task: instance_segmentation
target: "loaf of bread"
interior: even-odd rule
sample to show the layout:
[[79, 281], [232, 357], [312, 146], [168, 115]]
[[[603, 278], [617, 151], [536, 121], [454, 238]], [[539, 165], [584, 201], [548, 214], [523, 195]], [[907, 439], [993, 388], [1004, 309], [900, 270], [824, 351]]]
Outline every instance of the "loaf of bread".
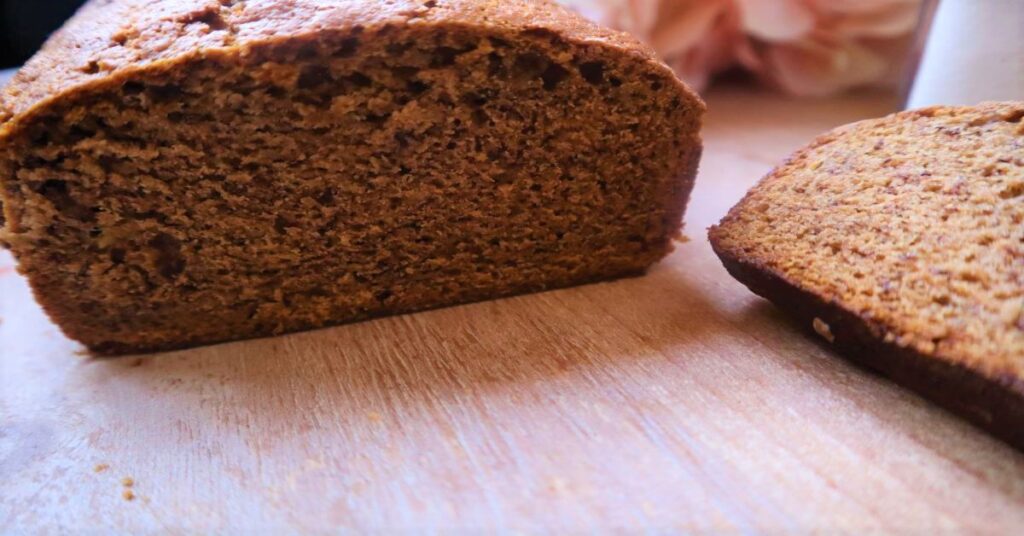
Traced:
[[1024, 121], [1024, 102], [955, 108], [939, 107], [901, 113], [844, 127], [823, 136], [767, 176], [710, 232], [711, 243], [730, 273], [758, 294], [774, 302], [842, 354], [884, 374], [965, 417], [1017, 447], [1024, 448]]
[[649, 50], [627, 36], [594, 26], [551, 2], [528, 0], [105, 0], [88, 4], [19, 72], [0, 97], [0, 194], [4, 227], [0, 240], [12, 250], [42, 306], [67, 334], [100, 354], [152, 351], [295, 331], [368, 318], [638, 274], [671, 250], [702, 150], [699, 133], [704, 104]]

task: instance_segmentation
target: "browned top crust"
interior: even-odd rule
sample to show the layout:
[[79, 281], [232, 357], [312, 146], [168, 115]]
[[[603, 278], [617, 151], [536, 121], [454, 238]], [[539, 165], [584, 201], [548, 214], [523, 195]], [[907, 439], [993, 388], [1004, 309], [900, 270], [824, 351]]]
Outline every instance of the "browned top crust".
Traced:
[[847, 125], [822, 136], [770, 173], [709, 234], [718, 251], [771, 273], [860, 317], [881, 340], [969, 369], [997, 382], [1024, 385], [1024, 110], [1024, 102], [1007, 102], [968, 107], [933, 107]]
[[388, 25], [448, 24], [497, 28], [512, 31], [554, 32], [570, 42], [602, 44], [621, 48], [646, 60], [657, 61], [654, 53], [629, 35], [602, 28], [548, 0], [92, 0], [49, 40], [0, 93], [0, 138], [17, 122], [53, 100], [96, 86], [117, 82], [138, 71], [170, 68], [197, 56], [226, 53], [246, 54], [252, 46], [329, 29], [373, 32]]

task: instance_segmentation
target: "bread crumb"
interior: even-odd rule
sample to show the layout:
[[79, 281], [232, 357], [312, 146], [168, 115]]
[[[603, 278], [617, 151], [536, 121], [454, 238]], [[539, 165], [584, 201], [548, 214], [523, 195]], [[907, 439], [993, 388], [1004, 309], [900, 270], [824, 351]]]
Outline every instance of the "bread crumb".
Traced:
[[109, 464], [103, 463], [99, 463], [101, 464], [97, 464], [94, 468], [94, 472], [99, 473], [104, 471], [108, 469], [109, 468]]
[[367, 414], [367, 417], [373, 422], [380, 422], [382, 419], [382, 417], [378, 412], [372, 411]]
[[834, 343], [835, 338], [831, 331], [830, 326], [819, 318], [815, 317], [812, 323], [813, 328], [816, 333], [831, 343]]
[[135, 499], [135, 495], [131, 489], [127, 489], [123, 490], [122, 495], [123, 499], [127, 501], [131, 501]]
[[123, 486], [128, 487], [132, 487], [134, 484], [134, 480], [130, 477], [123, 477], [122, 482]]

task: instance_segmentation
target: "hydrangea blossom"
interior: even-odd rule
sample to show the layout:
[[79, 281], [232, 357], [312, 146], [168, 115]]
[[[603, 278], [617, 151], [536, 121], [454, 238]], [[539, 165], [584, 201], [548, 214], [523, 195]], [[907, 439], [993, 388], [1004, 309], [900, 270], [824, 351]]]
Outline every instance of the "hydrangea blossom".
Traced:
[[746, 68], [786, 92], [797, 95], [823, 95], [865, 85], [888, 85], [894, 81], [902, 65], [921, 10], [920, 0], [560, 0], [584, 15], [602, 24], [633, 33], [656, 49], [681, 77], [698, 89], [704, 88], [715, 74], [735, 66]]

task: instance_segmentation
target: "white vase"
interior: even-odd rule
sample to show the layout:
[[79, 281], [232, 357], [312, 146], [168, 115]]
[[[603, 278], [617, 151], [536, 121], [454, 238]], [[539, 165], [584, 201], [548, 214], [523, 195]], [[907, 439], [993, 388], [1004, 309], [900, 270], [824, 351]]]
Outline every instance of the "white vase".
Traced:
[[922, 58], [907, 101], [908, 109], [932, 105], [970, 105], [985, 101], [1008, 100], [1024, 100], [1024, 0], [941, 0], [931, 26]]

